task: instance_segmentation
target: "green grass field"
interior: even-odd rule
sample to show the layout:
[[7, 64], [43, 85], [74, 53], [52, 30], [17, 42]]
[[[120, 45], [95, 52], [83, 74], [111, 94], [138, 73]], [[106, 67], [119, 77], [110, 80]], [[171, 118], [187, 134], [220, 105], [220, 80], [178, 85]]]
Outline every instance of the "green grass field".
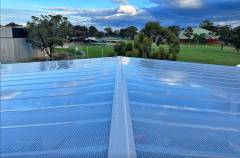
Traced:
[[[190, 47], [187, 45], [181, 45], [181, 50], [178, 56], [178, 61], [192, 62], [201, 63], [213, 64], [224, 65], [228, 65], [235, 66], [239, 64], [240, 64], [240, 53], [237, 53], [235, 49], [231, 47], [224, 47], [223, 51], [220, 50], [220, 46], [216, 45], [212, 45], [204, 46], [206, 45], [201, 45], [197, 48], [196, 46], [192, 45]], [[107, 57], [108, 56], [114, 52], [113, 47], [112, 45], [107, 45], [103, 47], [99, 45], [85, 45], [77, 47], [85, 52], [87, 52], [87, 46], [88, 48], [88, 54], [87, 58], [93, 58], [102, 57], [102, 47], [103, 49], [103, 57]], [[56, 48], [56, 51], [59, 52], [68, 53], [72, 55], [73, 56], [75, 56], [75, 46], [70, 47], [66, 49], [67, 48]], [[77, 58], [81, 58], [81, 56], [76, 55]]]
[[220, 46], [215, 45], [207, 46], [200, 45], [198, 49], [196, 46], [192, 46], [190, 47], [187, 45], [183, 45], [182, 44], [180, 53], [178, 56], [178, 60], [181, 61], [191, 62], [202, 63], [212, 64], [225, 65], [235, 66], [239, 64], [240, 64], [240, 53], [237, 53], [235, 49], [231, 47], [224, 47], [223, 51], [220, 50]]
[[[82, 50], [86, 53], [88, 52], [88, 54], [86, 54], [86, 59], [87, 58], [96, 58], [100, 57], [104, 56], [102, 57], [107, 57], [112, 53], [114, 52], [113, 45], [108, 45], [104, 46], [100, 45], [80, 45], [76, 46], [72, 46], [66, 49], [67, 48], [56, 48], [56, 52], [68, 53], [72, 55], [73, 56], [75, 56], [75, 47], [78, 47], [80, 51], [81, 50]], [[77, 57], [79, 57], [78, 54]], [[103, 54], [102, 52], [103, 49]]]

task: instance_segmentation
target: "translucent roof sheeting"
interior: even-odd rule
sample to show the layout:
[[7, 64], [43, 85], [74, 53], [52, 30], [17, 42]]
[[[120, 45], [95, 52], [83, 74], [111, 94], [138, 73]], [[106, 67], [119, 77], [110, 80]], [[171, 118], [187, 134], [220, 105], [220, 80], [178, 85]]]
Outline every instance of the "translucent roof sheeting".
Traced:
[[114, 58], [88, 59], [64, 61], [56, 61], [33, 63], [11, 64], [1, 65], [1, 142], [0, 146], [1, 158], [100, 158], [128, 158], [157, 158], [161, 157], [170, 158], [240, 157], [240, 69], [235, 67], [220, 66], [155, 60], [119, 57]]
[[114, 86], [115, 62], [114, 58], [99, 60], [92, 60], [47, 62], [24, 64], [2, 65], [1, 88], [1, 151], [2, 157], [17, 158], [38, 158], [92, 157], [96, 158], [101, 157], [107, 157], [109, 134], [110, 130], [112, 102]]

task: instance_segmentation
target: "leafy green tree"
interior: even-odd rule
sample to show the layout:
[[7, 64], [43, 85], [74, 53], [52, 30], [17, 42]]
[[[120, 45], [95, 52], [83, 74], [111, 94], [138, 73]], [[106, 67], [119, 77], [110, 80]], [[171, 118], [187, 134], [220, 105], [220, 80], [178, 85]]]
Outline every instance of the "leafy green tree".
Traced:
[[204, 20], [204, 21], [200, 23], [199, 27], [213, 32], [216, 34], [218, 31], [218, 26], [215, 26], [214, 23], [208, 20]]
[[151, 53], [150, 58], [153, 59], [159, 59], [163, 60], [167, 58], [168, 54], [166, 50], [163, 46], [161, 46], [158, 48], [159, 49]]
[[116, 45], [114, 45], [114, 53], [115, 51], [116, 55], [121, 56], [125, 56], [126, 54], [127, 48], [126, 50], [127, 46], [126, 48], [126, 43], [123, 41], [116, 43]]
[[127, 42], [126, 45], [126, 51], [132, 51], [133, 49], [133, 42]]
[[105, 33], [102, 31], [98, 31], [96, 35], [96, 37], [101, 38], [105, 36]]
[[93, 37], [97, 36], [98, 32], [97, 28], [93, 26], [90, 26], [89, 29], [89, 33], [91, 37]]
[[129, 26], [131, 27], [127, 27], [126, 30], [126, 37], [133, 39], [134, 39], [135, 35], [137, 35], [137, 33], [138, 29], [134, 26]]
[[113, 32], [112, 28], [110, 27], [108, 27], [103, 30], [106, 32], [106, 36], [112, 36]]
[[124, 38], [129, 38], [133, 40], [135, 36], [136, 34], [137, 36], [137, 32], [138, 30], [135, 26], [131, 26], [129, 27], [120, 29], [120, 36]]
[[126, 52], [126, 56], [131, 57], [139, 57], [140, 55], [140, 54], [139, 50], [134, 48], [134, 49], [131, 50], [133, 51], [128, 51]]
[[113, 32], [113, 36], [118, 37], [120, 35], [120, 31], [118, 30], [114, 30]]
[[118, 42], [114, 47], [114, 50], [117, 55], [121, 56], [125, 56], [126, 54], [126, 52], [132, 52], [134, 48], [133, 47], [133, 42], [129, 42], [121, 41], [122, 42]]
[[197, 47], [198, 49], [199, 45], [199, 44], [203, 44], [203, 43], [205, 39], [203, 38], [207, 37], [205, 35], [207, 34], [199, 34], [201, 35], [197, 34], [194, 34], [193, 36], [193, 40], [195, 44]]
[[172, 33], [173, 33], [178, 37], [181, 30], [182, 29], [178, 26], [169, 26], [167, 29]]
[[234, 46], [238, 53], [240, 50], [240, 26], [238, 27], [237, 27], [233, 29], [231, 35], [232, 33], [231, 38], [231, 42], [233, 46]]
[[199, 26], [201, 28], [206, 29], [210, 31], [211, 31], [214, 25], [214, 23], [208, 20], [205, 20], [201, 22]]
[[220, 26], [218, 31], [219, 39], [221, 42], [221, 51], [223, 51], [223, 47], [231, 42], [232, 35], [231, 28], [231, 27], [227, 25], [225, 26]]
[[191, 26], [190, 26], [186, 28], [185, 31], [184, 35], [188, 38], [189, 44], [190, 47], [192, 37], [193, 35], [193, 30]]
[[204, 33], [203, 33], [199, 35], [199, 43], [202, 44], [206, 44], [207, 42], [207, 35]]
[[89, 36], [89, 32], [87, 27], [85, 26], [76, 25], [75, 27], [74, 25], [73, 36], [73, 37], [77, 39], [77, 41], [83, 41]]
[[123, 28], [121, 29], [120, 30], [119, 34], [122, 38], [126, 38], [126, 30], [127, 29]]
[[162, 29], [159, 23], [160, 22], [148, 22], [142, 30], [141, 32], [142, 32], [146, 35], [151, 38], [153, 43], [154, 43], [159, 39], [157, 38], [161, 38], [160, 35], [159, 35]]
[[23, 26], [18, 24], [17, 24], [13, 22], [7, 24], [4, 26], [10, 26], [14, 27], [19, 26]]
[[149, 58], [150, 56], [152, 44], [152, 39], [146, 35], [142, 33], [141, 33], [135, 38], [134, 43], [135, 48], [139, 50], [139, 54], [141, 57], [145, 57]]
[[167, 42], [169, 46], [169, 49], [168, 54], [166, 59], [168, 59], [176, 61], [177, 59], [177, 57], [180, 51], [180, 42], [178, 38], [177, 38], [175, 34], [168, 32], [166, 33], [167, 37]]
[[27, 23], [28, 39], [27, 41], [32, 44], [33, 47], [36, 47], [44, 51], [49, 57], [53, 57], [54, 53], [54, 48], [59, 45], [62, 46], [67, 38], [70, 34], [72, 29], [72, 27], [70, 23], [67, 19], [67, 18], [60, 15], [41, 15], [40, 17], [32, 16], [32, 21]]
[[206, 34], [204, 33], [200, 34], [201, 35], [197, 34], [194, 34], [193, 36], [193, 40], [196, 46], [199, 47], [199, 44], [206, 44], [207, 43]]
[[[177, 59], [177, 54], [179, 53], [180, 49], [180, 43], [178, 37], [177, 38], [176, 34], [172, 33], [167, 29], [161, 26], [160, 25], [158, 22], [148, 22], [145, 26], [145, 27], [141, 32], [146, 36], [151, 39], [154, 43], [157, 42], [157, 46], [158, 45], [162, 43], [163, 44], [167, 44], [169, 47], [168, 51], [166, 56], [163, 55], [160, 59], [175, 60]], [[153, 52], [148, 52], [147, 55], [148, 58], [150, 55], [150, 53], [155, 53]], [[143, 43], [142, 45], [144, 45]]]

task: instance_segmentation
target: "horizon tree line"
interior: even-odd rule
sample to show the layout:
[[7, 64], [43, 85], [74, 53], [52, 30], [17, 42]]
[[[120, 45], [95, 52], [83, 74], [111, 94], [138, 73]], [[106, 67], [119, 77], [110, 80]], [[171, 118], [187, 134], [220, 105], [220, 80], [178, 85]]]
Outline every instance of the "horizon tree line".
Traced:
[[[54, 47], [58, 45], [63, 45], [67, 39], [74, 38], [80, 41], [88, 37], [96, 37], [100, 38], [105, 37], [120, 37], [124, 39], [134, 40], [136, 46], [138, 42], [146, 44], [146, 45], [155, 43], [159, 45], [165, 40], [169, 46], [174, 47], [173, 44], [178, 45], [170, 52], [178, 52], [178, 48], [179, 42], [178, 35], [181, 30], [185, 30], [185, 34], [189, 39], [193, 38], [194, 40], [199, 42], [204, 43], [206, 39], [205, 35], [194, 35], [191, 26], [184, 29], [178, 26], [173, 26], [165, 27], [161, 26], [158, 22], [148, 22], [143, 29], [139, 30], [136, 26], [131, 26], [117, 30], [114, 30], [110, 27], [106, 27], [104, 31], [100, 31], [94, 26], [87, 27], [78, 25], [74, 26], [69, 22], [67, 18], [60, 15], [42, 15], [38, 17], [33, 16], [31, 21], [27, 23], [26, 27], [28, 34], [28, 42], [34, 46], [44, 51], [51, 57], [53, 56], [54, 52]], [[218, 25], [214, 25], [214, 23], [206, 20], [199, 24], [200, 28], [206, 29], [213, 32], [213, 35], [218, 36], [221, 43], [221, 51], [225, 45], [233, 45], [239, 53], [240, 47], [240, 27], [233, 28], [228, 25], [222, 26]], [[139, 48], [140, 54], [144, 51], [146, 56], [149, 57], [148, 49]], [[5, 26], [22, 26], [15, 23], [10, 23]], [[145, 37], [150, 38], [151, 42], [146, 42], [149, 40]], [[139, 41], [135, 40], [136, 35]], [[165, 58], [168, 59], [167, 55]], [[161, 47], [161, 52], [163, 49]], [[162, 54], [162, 58], [164, 58]]]

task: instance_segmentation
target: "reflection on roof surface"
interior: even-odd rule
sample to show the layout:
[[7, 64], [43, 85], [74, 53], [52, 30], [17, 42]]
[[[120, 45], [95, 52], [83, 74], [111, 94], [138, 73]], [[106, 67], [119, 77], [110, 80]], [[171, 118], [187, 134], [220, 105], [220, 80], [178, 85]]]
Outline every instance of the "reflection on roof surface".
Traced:
[[9, 64], [1, 65], [1, 106], [0, 110], [1, 118], [1, 158], [74, 158], [78, 157], [103, 158], [107, 157], [152, 158], [166, 157], [177, 158], [234, 157], [240, 157], [240, 69], [236, 67], [186, 63], [122, 57], [89, 59], [31, 63]]

